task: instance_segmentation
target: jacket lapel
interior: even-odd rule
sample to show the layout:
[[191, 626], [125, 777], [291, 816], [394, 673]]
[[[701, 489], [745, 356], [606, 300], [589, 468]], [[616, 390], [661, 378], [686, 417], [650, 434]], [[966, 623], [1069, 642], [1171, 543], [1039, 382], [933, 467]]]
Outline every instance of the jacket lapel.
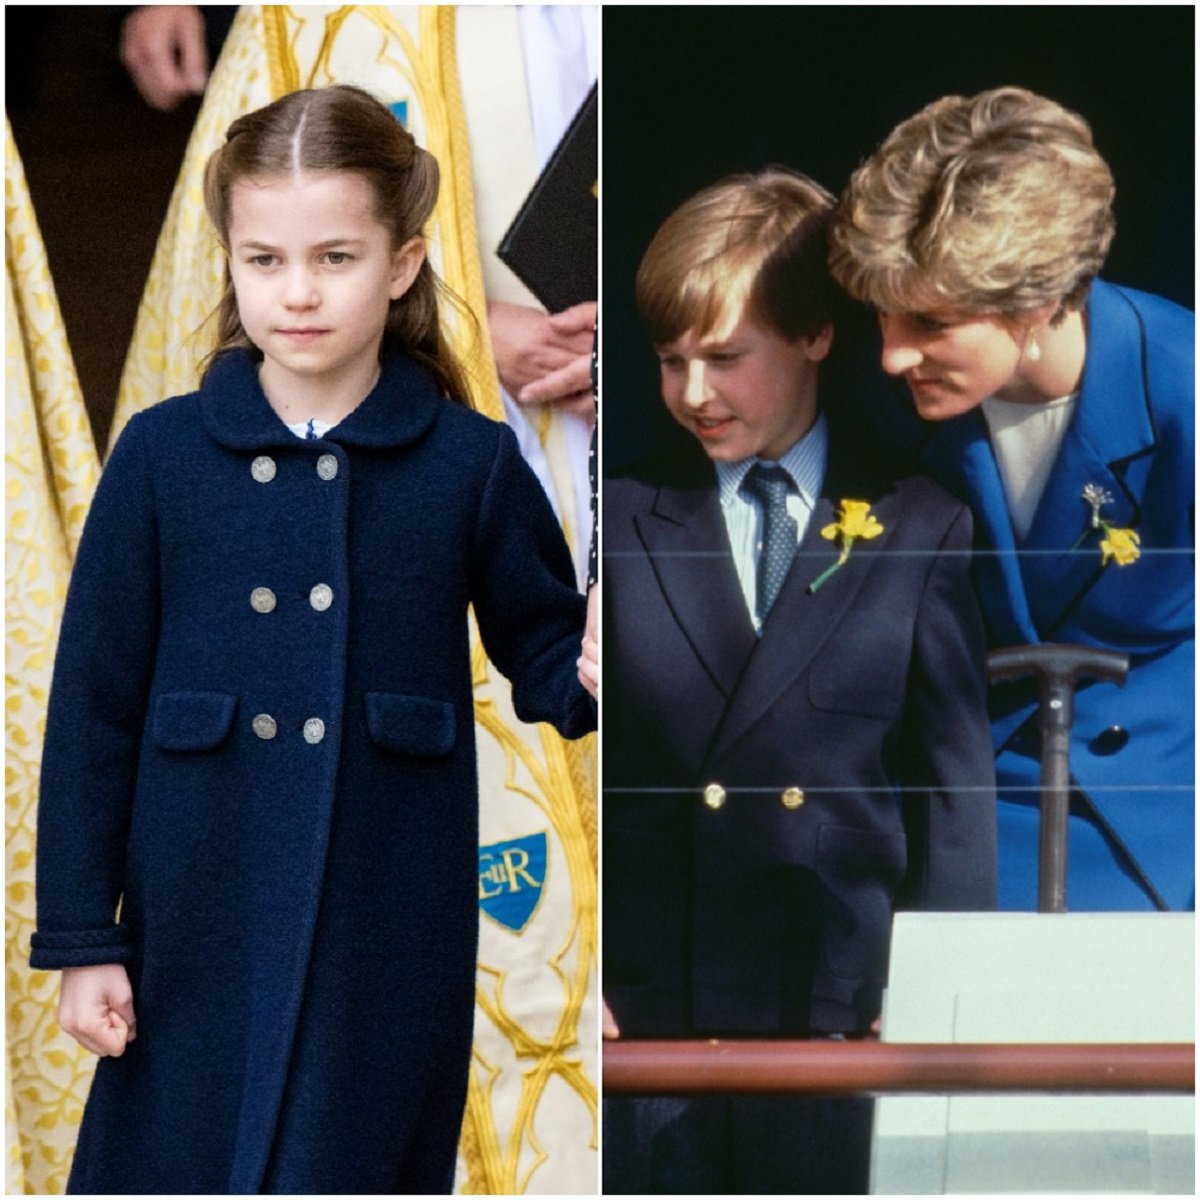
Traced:
[[793, 564], [757, 641], [751, 648], [749, 659], [713, 744], [710, 757], [720, 754], [753, 728], [807, 667], [824, 642], [835, 633], [871, 571], [879, 552], [887, 548], [891, 523], [885, 502], [872, 508], [885, 529], [876, 539], [856, 541], [847, 562], [830, 576], [814, 594], [807, 590], [814, 579], [837, 559], [839, 544], [821, 537], [820, 530], [836, 520], [836, 507], [842, 498], [868, 498], [871, 494], [832, 458], [821, 493], [814, 508]]
[[995, 641], [1000, 645], [1034, 643], [1040, 640], [1029, 608], [1017, 547], [1002, 482], [981, 412], [976, 411], [936, 426], [920, 457], [929, 471], [972, 509], [976, 525], [974, 573], [978, 583], [979, 598]]
[[715, 481], [711, 479], [701, 487], [660, 487], [651, 510], [635, 517], [635, 524], [669, 609], [697, 656], [724, 695], [732, 695], [747, 658], [757, 640], [737, 578]]
[[[1115, 288], [1096, 282], [1088, 307], [1088, 350], [1080, 396], [1026, 540], [1021, 572], [1035, 623], [1044, 637], [1051, 638], [1103, 574], [1099, 544], [1102, 534], [1090, 529], [1091, 508], [1081, 497], [1087, 483], [1102, 489], [1111, 497], [1101, 510], [1101, 517], [1112, 526], [1136, 529], [1140, 521], [1140, 499], [1126, 482], [1126, 468], [1131, 461], [1154, 450], [1155, 440], [1144, 379], [1144, 343], [1138, 315]], [[1087, 529], [1087, 535], [1075, 550], [1070, 549]]]

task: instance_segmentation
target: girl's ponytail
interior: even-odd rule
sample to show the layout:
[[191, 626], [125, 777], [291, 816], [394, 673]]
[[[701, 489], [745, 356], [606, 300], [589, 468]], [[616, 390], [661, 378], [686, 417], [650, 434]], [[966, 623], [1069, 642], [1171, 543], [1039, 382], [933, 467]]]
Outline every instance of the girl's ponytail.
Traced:
[[[439, 299], [474, 321], [465, 304], [443, 284], [426, 257], [413, 283], [403, 297], [392, 303], [385, 332], [385, 340], [404, 350], [429, 370], [446, 396], [469, 402], [469, 386], [465, 371], [453, 353], [443, 333], [440, 320]], [[414, 153], [411, 164], [401, 179], [391, 202], [395, 216], [394, 229], [407, 228], [401, 241], [421, 231], [430, 219], [439, 193], [440, 169], [434, 156], [413, 143]]]

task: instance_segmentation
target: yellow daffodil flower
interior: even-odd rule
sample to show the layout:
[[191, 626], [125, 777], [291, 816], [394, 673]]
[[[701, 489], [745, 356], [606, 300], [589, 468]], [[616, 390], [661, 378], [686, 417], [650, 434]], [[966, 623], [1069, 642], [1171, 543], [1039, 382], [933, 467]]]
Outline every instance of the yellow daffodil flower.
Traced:
[[1114, 527], [1102, 519], [1100, 510], [1113, 501], [1112, 494], [1096, 484], [1089, 482], [1083, 488], [1081, 497], [1091, 510], [1090, 521], [1072, 547], [1072, 552], [1081, 546], [1092, 530], [1099, 530], [1104, 534], [1099, 544], [1102, 556], [1102, 567], [1107, 567], [1111, 559], [1121, 567], [1135, 563], [1140, 556], [1140, 537], [1134, 529]]
[[870, 511], [869, 502], [842, 499], [839, 506], [838, 520], [822, 528], [821, 536], [829, 541], [840, 540], [841, 550], [837, 561], [819, 575], [806, 589], [812, 594], [841, 566], [846, 562], [855, 541], [859, 539], [870, 540], [880, 535], [884, 530], [883, 526]]
[[841, 536], [845, 554], [855, 539], [860, 538], [869, 541], [883, 532], [883, 527], [870, 511], [870, 506], [867, 502], [851, 500], [841, 500], [838, 521], [822, 529], [821, 535], [829, 541]]
[[1105, 537], [1099, 542], [1102, 555], [1102, 565], [1106, 566], [1111, 559], [1116, 561], [1118, 566], [1125, 566], [1137, 561], [1140, 555], [1140, 538], [1135, 530], [1123, 528], [1116, 528], [1102, 523], [1102, 527]]

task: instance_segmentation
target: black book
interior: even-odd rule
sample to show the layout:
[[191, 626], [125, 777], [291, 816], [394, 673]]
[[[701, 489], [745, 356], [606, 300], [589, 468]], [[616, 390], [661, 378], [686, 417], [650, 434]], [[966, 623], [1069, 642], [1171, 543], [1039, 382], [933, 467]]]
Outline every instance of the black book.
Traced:
[[597, 213], [598, 145], [597, 88], [594, 84], [500, 243], [497, 254], [551, 313], [597, 297], [598, 217]]

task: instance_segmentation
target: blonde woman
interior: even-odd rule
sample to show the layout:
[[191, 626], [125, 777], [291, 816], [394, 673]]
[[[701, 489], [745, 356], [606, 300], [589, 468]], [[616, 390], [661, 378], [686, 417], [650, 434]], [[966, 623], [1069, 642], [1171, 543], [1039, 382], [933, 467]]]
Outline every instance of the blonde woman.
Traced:
[[[917, 414], [932, 425], [922, 453], [925, 468], [975, 511], [975, 576], [993, 645], [1065, 641], [1126, 652], [1133, 662], [1127, 684], [1089, 683], [1077, 695], [1073, 734], [1068, 903], [1072, 909], [1181, 909], [1194, 907], [1193, 316], [1163, 299], [1098, 280], [1114, 230], [1112, 177], [1083, 118], [1030, 91], [1006, 86], [969, 98], [943, 97], [897, 127], [853, 177], [840, 203], [831, 235], [833, 274], [852, 295], [877, 309], [883, 339], [882, 368], [907, 383]], [[1038, 753], [1033, 690], [1006, 689], [992, 694], [993, 741], [997, 758], [1001, 908], [1031, 909], [1036, 898]]]

